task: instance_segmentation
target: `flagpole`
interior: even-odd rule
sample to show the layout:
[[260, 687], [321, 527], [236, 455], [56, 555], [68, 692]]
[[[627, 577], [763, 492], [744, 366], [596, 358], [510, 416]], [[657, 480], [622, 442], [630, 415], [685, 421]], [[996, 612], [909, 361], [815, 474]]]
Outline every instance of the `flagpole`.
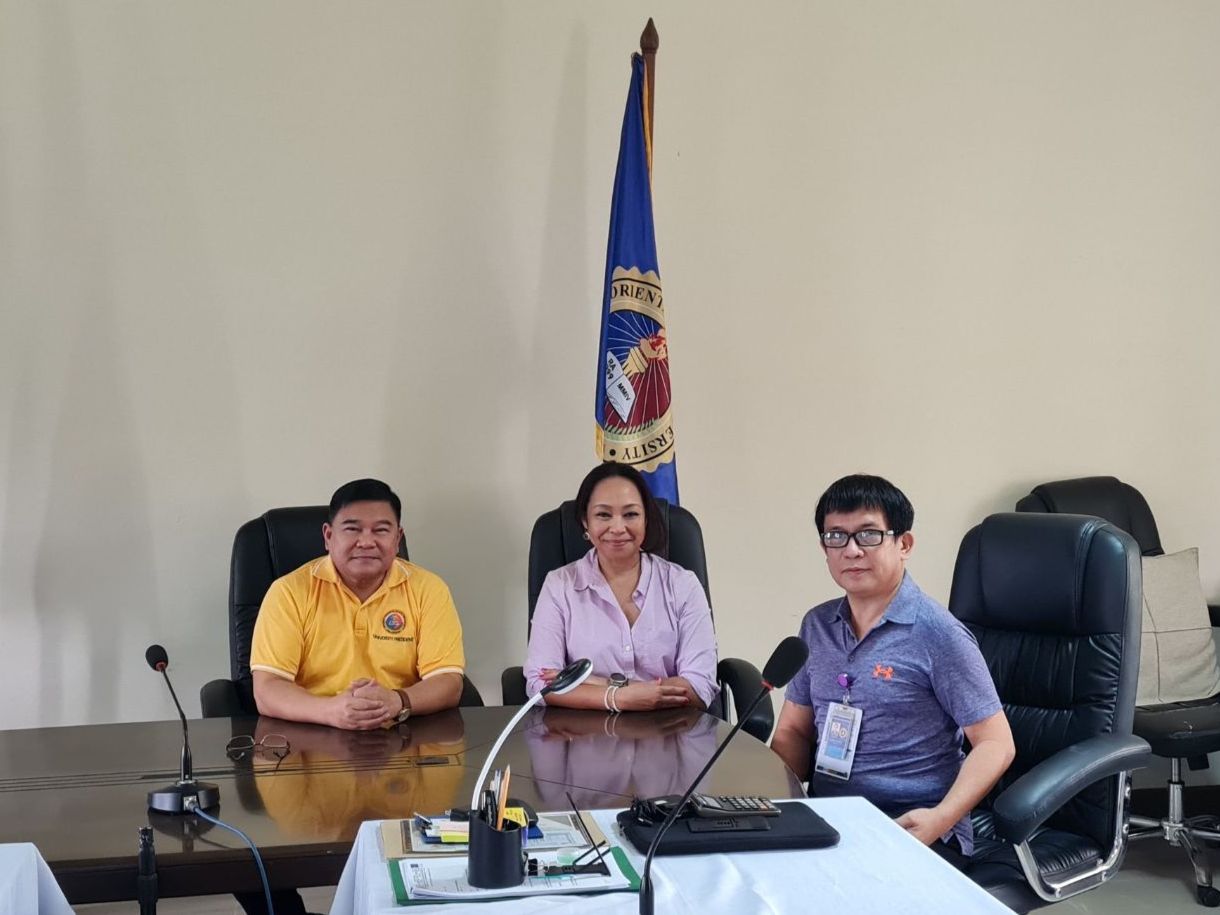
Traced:
[[654, 109], [650, 91], [655, 85], [655, 57], [660, 41], [651, 18], [639, 39], [640, 50], [631, 54], [627, 103], [624, 108], [611, 205], [595, 388], [594, 415], [597, 431], [596, 443], [600, 459], [636, 466], [654, 496], [679, 505], [671, 404], [672, 398], [664, 303], [657, 255], [652, 193], [651, 115]]
[[640, 38], [640, 49], [645, 62], [645, 92], [646, 96], [645, 113], [645, 132], [647, 149], [649, 174], [651, 178], [652, 164], [654, 91], [655, 85], [655, 66], [656, 54], [659, 47], [659, 36], [653, 20], [650, 16]]

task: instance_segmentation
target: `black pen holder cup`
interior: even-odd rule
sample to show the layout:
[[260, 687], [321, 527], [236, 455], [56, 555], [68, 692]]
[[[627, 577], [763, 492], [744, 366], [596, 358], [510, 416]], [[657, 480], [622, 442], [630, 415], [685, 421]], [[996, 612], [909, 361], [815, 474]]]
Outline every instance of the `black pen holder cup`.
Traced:
[[525, 858], [523, 844], [524, 830], [515, 822], [508, 821], [503, 830], [495, 830], [482, 815], [472, 814], [469, 823], [468, 866], [467, 878], [470, 885], [483, 889], [499, 889], [521, 885], [525, 875]]

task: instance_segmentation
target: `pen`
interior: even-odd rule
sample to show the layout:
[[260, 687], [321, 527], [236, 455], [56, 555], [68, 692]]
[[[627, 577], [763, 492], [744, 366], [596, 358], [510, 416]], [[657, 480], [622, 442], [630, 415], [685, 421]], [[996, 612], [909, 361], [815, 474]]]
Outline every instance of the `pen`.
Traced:
[[494, 819], [496, 807], [495, 797], [492, 789], [484, 789], [482, 817], [486, 823], [493, 828], [498, 828], [495, 824]]
[[500, 788], [500, 793], [497, 811], [496, 829], [504, 829], [504, 817], [507, 804], [509, 787], [511, 776], [511, 767], [510, 765], [505, 768], [503, 779]]

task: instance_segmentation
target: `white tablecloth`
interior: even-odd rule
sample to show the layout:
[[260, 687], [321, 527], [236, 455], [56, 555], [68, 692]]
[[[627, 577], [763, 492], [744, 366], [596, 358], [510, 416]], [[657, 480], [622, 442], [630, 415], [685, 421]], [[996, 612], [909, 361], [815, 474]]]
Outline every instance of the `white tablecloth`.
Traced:
[[72, 915], [72, 910], [47, 865], [34, 845], [29, 843], [0, 844], [0, 915]]
[[[668, 915], [707, 915], [719, 912], [782, 913], [805, 912], [900, 913], [907, 915], [957, 913], [1007, 913], [1011, 911], [911, 836], [863, 798], [846, 797], [805, 800], [841, 834], [840, 845], [830, 849], [656, 858], [653, 867], [656, 912]], [[545, 896], [481, 903], [397, 907], [380, 847], [377, 821], [363, 823], [340, 880], [330, 915], [402, 915], [416, 912], [443, 915], [509, 915], [513, 913], [637, 913], [638, 897], [632, 893], [611, 893], [598, 896]], [[637, 871], [642, 867], [642, 857], [620, 836], [614, 823], [615, 811], [598, 811], [595, 815], [606, 836], [622, 844]]]

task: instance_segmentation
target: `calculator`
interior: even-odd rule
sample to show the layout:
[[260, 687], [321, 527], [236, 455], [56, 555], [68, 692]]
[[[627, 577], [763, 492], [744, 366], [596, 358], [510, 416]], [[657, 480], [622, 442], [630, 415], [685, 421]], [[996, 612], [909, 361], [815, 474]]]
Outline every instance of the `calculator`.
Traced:
[[697, 817], [717, 817], [751, 815], [758, 816], [779, 816], [782, 812], [770, 799], [759, 796], [716, 796], [700, 794], [695, 794], [691, 796], [690, 809]]

